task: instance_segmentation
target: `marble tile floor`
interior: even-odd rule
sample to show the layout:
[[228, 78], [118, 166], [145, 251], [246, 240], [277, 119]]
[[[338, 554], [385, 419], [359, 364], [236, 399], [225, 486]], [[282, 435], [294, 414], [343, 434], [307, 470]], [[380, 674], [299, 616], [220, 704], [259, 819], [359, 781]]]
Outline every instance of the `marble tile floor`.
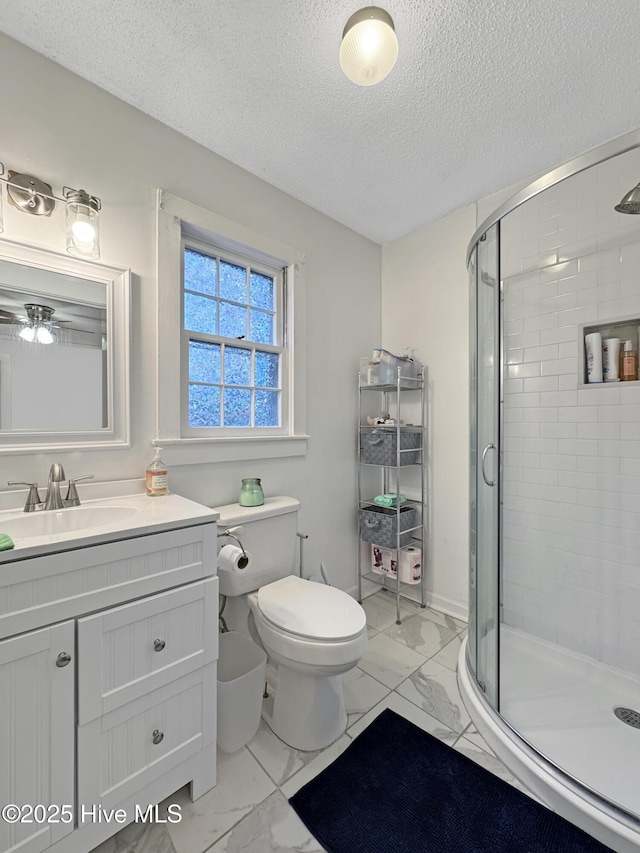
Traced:
[[165, 800], [164, 807], [175, 802], [183, 808], [181, 823], [129, 826], [97, 848], [93, 853], [263, 853], [322, 853], [322, 848], [288, 805], [288, 798], [330, 764], [383, 709], [390, 708], [523, 791], [527, 792], [490, 750], [471, 723], [458, 693], [455, 673], [458, 651], [465, 633], [465, 623], [431, 609], [422, 609], [408, 601], [402, 601], [402, 625], [395, 625], [395, 601], [388, 592], [381, 591], [363, 601], [369, 628], [369, 647], [359, 666], [344, 676], [344, 691], [349, 720], [345, 734], [327, 749], [317, 752], [302, 752], [289, 747], [279, 740], [262, 720], [255, 738], [244, 748], [232, 754], [218, 753], [218, 785], [193, 804], [186, 787]]

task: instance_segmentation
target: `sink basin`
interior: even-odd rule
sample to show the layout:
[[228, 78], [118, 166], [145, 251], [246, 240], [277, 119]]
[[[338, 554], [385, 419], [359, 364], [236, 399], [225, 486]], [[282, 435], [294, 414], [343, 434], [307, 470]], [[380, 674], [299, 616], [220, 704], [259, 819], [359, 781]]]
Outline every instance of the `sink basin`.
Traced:
[[52, 536], [86, 530], [100, 528], [121, 522], [137, 512], [137, 508], [129, 506], [102, 506], [98, 507], [74, 507], [57, 511], [51, 510], [45, 510], [4, 519], [0, 523], [0, 533], [8, 534], [13, 540], [46, 536]]
[[[101, 488], [107, 493], [100, 497], [87, 498], [80, 507], [69, 507], [59, 510], [41, 510], [31, 513], [24, 513], [19, 508], [26, 493], [18, 493], [19, 504], [13, 503], [13, 508], [0, 511], [0, 533], [12, 537], [15, 548], [0, 551], [0, 587], [3, 564], [27, 558], [43, 556], [74, 548], [84, 548], [130, 538], [166, 532], [180, 528], [216, 523], [218, 515], [208, 508], [175, 494], [151, 498], [143, 491], [127, 491], [123, 494], [108, 493], [120, 484], [107, 483]], [[0, 606], [2, 602], [2, 589], [0, 588]], [[133, 481], [137, 489], [138, 481]]]

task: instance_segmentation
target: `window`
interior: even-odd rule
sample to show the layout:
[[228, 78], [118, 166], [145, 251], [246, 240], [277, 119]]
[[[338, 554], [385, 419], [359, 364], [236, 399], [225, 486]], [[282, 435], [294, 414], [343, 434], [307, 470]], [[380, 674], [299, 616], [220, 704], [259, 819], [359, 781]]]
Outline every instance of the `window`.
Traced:
[[216, 251], [215, 247], [185, 239], [183, 243], [183, 369], [186, 391], [183, 395], [183, 421], [185, 433], [255, 429], [280, 430], [283, 426], [283, 396], [286, 392], [285, 340], [284, 315], [286, 271], [230, 252]]
[[158, 191], [158, 413], [156, 441], [162, 445], [164, 462], [177, 465], [301, 456], [307, 452], [306, 415], [306, 303], [304, 252], [164, 191]]

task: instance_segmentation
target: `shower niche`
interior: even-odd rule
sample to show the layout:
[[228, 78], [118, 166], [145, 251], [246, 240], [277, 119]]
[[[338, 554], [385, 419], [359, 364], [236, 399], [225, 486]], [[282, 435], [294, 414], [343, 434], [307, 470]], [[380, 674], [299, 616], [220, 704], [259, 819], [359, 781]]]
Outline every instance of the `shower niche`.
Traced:
[[[598, 323], [586, 324], [580, 327], [579, 342], [578, 377], [578, 387], [591, 388], [621, 384], [637, 383], [640, 378], [638, 370], [639, 364], [640, 328], [640, 316], [634, 316]], [[602, 355], [603, 374], [601, 380], [589, 382], [588, 373], [588, 352], [587, 337], [595, 333], [599, 334], [603, 350]], [[623, 373], [621, 361], [625, 341], [631, 342], [635, 356], [635, 380], [622, 380]], [[605, 346], [606, 342], [611, 340], [617, 341], [616, 350], [616, 361], [615, 378], [607, 378]]]

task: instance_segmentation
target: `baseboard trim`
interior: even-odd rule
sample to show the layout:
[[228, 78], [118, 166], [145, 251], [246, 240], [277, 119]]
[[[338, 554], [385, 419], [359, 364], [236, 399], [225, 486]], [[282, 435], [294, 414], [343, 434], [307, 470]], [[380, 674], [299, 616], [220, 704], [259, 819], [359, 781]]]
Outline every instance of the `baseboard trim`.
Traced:
[[467, 604], [458, 601], [454, 601], [450, 599], [432, 592], [427, 592], [427, 606], [451, 616], [464, 622], [468, 622], [469, 613]]
[[[464, 622], [468, 622], [468, 607], [466, 603], [452, 600], [427, 590], [426, 599], [426, 606], [433, 609], [453, 617]], [[382, 587], [366, 581], [362, 588], [363, 599], [378, 592]], [[355, 584], [345, 590], [349, 594], [354, 597], [357, 597], [357, 588]], [[393, 594], [393, 590], [388, 589], [389, 594]]]

